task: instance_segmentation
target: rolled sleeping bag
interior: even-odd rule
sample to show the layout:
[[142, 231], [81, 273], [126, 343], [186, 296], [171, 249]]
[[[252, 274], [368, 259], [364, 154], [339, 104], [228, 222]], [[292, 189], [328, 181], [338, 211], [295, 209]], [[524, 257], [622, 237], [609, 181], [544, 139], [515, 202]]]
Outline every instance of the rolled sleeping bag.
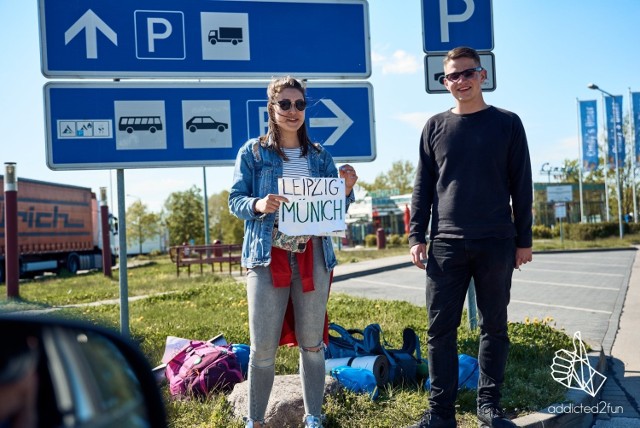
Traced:
[[389, 381], [389, 377], [390, 371], [389, 362], [386, 356], [382, 355], [376, 355], [372, 356], [352, 357], [325, 359], [325, 371], [328, 375], [334, 367], [347, 366], [369, 370], [374, 374], [378, 387], [384, 387]]

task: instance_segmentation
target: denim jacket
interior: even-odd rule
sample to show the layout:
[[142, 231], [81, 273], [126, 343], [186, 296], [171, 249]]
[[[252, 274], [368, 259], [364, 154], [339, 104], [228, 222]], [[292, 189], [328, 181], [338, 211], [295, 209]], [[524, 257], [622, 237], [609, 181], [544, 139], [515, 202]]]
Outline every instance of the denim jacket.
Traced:
[[[245, 222], [241, 265], [247, 268], [252, 268], [258, 266], [268, 266], [271, 261], [271, 247], [272, 231], [276, 217], [275, 213], [264, 214], [254, 212], [254, 206], [257, 201], [268, 194], [278, 194], [277, 179], [283, 175], [283, 161], [275, 151], [261, 145], [257, 138], [247, 141], [239, 151], [236, 159], [232, 186], [229, 197], [229, 208], [231, 213]], [[338, 177], [338, 172], [332, 157], [321, 145], [309, 148], [307, 158], [311, 177]], [[337, 264], [332, 242], [330, 237], [322, 237], [326, 270], [332, 270]], [[346, 199], [346, 205], [347, 209], [354, 199], [353, 192]]]

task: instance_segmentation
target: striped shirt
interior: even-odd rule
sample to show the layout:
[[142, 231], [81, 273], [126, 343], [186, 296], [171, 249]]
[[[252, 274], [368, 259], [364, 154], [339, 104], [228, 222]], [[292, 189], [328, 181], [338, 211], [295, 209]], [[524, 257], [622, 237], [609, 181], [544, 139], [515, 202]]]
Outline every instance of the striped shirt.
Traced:
[[307, 158], [301, 156], [301, 148], [283, 148], [283, 150], [289, 160], [284, 162], [283, 163], [283, 177], [291, 177], [295, 178], [300, 177], [308, 177], [310, 174]]

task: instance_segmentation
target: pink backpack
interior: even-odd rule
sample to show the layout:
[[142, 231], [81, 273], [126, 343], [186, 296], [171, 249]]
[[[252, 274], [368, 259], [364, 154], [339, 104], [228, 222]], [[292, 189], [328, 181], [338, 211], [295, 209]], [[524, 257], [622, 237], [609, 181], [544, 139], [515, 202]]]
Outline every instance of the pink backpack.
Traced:
[[214, 391], [230, 391], [235, 384], [244, 380], [241, 370], [241, 366], [232, 350], [230, 345], [215, 345], [209, 342], [191, 341], [186, 345], [167, 363], [165, 374], [169, 382], [170, 392], [172, 396], [205, 396]]

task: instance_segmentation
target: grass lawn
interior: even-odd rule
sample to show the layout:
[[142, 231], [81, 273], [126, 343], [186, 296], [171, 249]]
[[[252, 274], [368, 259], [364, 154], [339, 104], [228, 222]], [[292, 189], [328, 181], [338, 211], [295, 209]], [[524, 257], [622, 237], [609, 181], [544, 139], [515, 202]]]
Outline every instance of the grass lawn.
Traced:
[[[130, 331], [153, 366], [160, 363], [166, 339], [169, 335], [194, 339], [208, 339], [222, 332], [230, 343], [249, 343], [247, 306], [244, 285], [225, 275], [207, 274], [176, 277], [174, 265], [164, 256], [143, 267], [130, 269], [128, 273], [129, 296], [153, 295], [148, 298], [129, 303]], [[549, 368], [555, 351], [571, 345], [571, 338], [543, 323], [529, 324], [515, 323], [509, 325], [512, 344], [502, 402], [512, 416], [522, 415], [562, 400], [566, 389], [551, 379]], [[327, 427], [395, 427], [407, 425], [419, 417], [426, 406], [427, 394], [423, 390], [396, 387], [386, 389], [375, 402], [363, 396], [347, 393], [326, 399]], [[413, 327], [420, 336], [422, 346], [426, 351], [426, 315], [424, 309], [405, 302], [355, 298], [344, 294], [332, 293], [328, 309], [330, 320], [348, 328], [362, 328], [372, 322], [380, 323], [391, 346], [400, 347], [404, 327]], [[119, 290], [117, 272], [111, 280], [97, 272], [71, 277], [49, 277], [20, 283], [21, 301], [0, 300], [0, 310], [8, 311], [82, 303], [118, 298]], [[171, 427], [242, 427], [242, 422], [233, 419], [224, 395], [214, 395], [203, 401], [173, 401], [164, 388]], [[118, 328], [120, 307], [116, 304], [60, 310], [58, 314]], [[460, 427], [475, 427], [475, 391], [464, 391], [459, 396], [458, 418]], [[392, 255], [409, 254], [406, 248], [381, 251], [361, 250], [339, 251], [339, 258], [345, 263]], [[296, 348], [280, 348], [276, 363], [277, 374], [297, 374], [298, 356]], [[459, 331], [459, 352], [476, 356], [478, 347], [478, 333], [469, 331], [464, 320]]]

